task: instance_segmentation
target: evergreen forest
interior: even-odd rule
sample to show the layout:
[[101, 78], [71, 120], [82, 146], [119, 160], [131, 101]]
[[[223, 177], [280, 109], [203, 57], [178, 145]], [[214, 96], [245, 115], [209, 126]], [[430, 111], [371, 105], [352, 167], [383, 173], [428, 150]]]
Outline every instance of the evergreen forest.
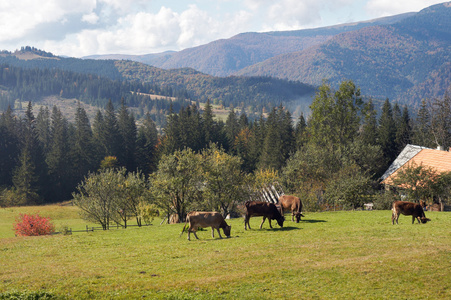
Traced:
[[[94, 119], [90, 121], [83, 107], [79, 104], [73, 122], [69, 122], [56, 105], [52, 108], [42, 107], [35, 116], [29, 101], [25, 114], [18, 116], [10, 105], [0, 116], [0, 204], [4, 206], [52, 203], [71, 199], [78, 185], [91, 173], [110, 168], [121, 168], [129, 172], [139, 172], [149, 179], [164, 168], [170, 168], [171, 160], [175, 165], [182, 161], [188, 149], [190, 155], [216, 149], [231, 158], [239, 160], [240, 176], [256, 178], [266, 172], [271, 174], [271, 180], [279, 182], [287, 192], [301, 196], [308, 209], [319, 209], [338, 204], [344, 207], [358, 208], [378, 195], [380, 177], [404, 147], [409, 143], [429, 147], [451, 147], [451, 100], [448, 94], [440, 99], [424, 100], [419, 111], [412, 111], [386, 99], [381, 110], [377, 111], [371, 99], [366, 101], [352, 81], [344, 81], [336, 91], [326, 81], [319, 87], [310, 106], [311, 116], [302, 115], [294, 121], [291, 113], [283, 105], [275, 106], [266, 114], [251, 120], [244, 110], [231, 109], [225, 121], [215, 117], [209, 100], [202, 109], [194, 102], [185, 102], [177, 113], [170, 106], [165, 126], [160, 134], [150, 114], [146, 113], [139, 125], [123, 98], [117, 105], [108, 100], [103, 111], [99, 109]], [[3, 69], [3, 76], [9, 72]]]

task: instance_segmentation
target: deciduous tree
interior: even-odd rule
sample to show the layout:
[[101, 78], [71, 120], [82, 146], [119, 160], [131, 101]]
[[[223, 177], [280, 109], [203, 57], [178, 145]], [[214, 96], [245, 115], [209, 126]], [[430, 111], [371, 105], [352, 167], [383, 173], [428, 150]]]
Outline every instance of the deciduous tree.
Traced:
[[245, 181], [246, 177], [241, 170], [241, 160], [239, 157], [230, 155], [226, 153], [212, 144], [210, 147], [202, 152], [203, 164], [203, 175], [205, 184], [205, 188], [203, 191], [203, 198], [205, 199], [206, 209], [211, 210], [220, 211], [224, 217], [230, 212], [235, 210], [237, 204], [247, 199], [246, 194]]
[[203, 187], [201, 167], [202, 160], [200, 155], [188, 148], [184, 150], [178, 150], [169, 155], [163, 155], [159, 162], [157, 172], [153, 173], [149, 178], [151, 191], [155, 198], [156, 203], [159, 207], [168, 217], [172, 214], [177, 214], [180, 220], [184, 220], [189, 208], [194, 208], [193, 204], [198, 203], [201, 199], [201, 190]]

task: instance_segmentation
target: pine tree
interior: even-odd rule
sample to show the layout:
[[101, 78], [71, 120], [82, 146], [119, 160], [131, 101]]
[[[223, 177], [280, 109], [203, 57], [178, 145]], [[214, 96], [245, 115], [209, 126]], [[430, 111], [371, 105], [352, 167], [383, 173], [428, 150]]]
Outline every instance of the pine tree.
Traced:
[[92, 129], [86, 112], [79, 102], [77, 108], [75, 116], [75, 128], [73, 138], [73, 145], [71, 149], [71, 155], [73, 164], [72, 169], [74, 170], [73, 179], [75, 183], [79, 183], [87, 175], [89, 171], [94, 171], [96, 168], [95, 152], [94, 150]]
[[412, 142], [417, 145], [427, 147], [432, 147], [433, 145], [432, 139], [431, 124], [430, 125], [431, 119], [430, 114], [428, 109], [426, 100], [422, 99], [421, 106], [419, 110], [413, 127], [413, 133]]
[[157, 150], [158, 138], [158, 133], [157, 128], [155, 122], [151, 118], [149, 113], [146, 113], [142, 126], [138, 127], [137, 150], [137, 159], [138, 165], [141, 169], [144, 174], [148, 175], [154, 172], [158, 163], [158, 154]]
[[60, 110], [55, 105], [52, 110], [51, 121], [51, 145], [48, 153], [46, 157], [52, 188], [52, 201], [61, 201], [69, 198], [73, 187], [71, 185], [70, 174], [72, 174], [69, 152], [68, 131], [68, 125], [67, 121], [63, 116]]
[[209, 99], [208, 98], [202, 115], [202, 122], [203, 130], [205, 138], [205, 143], [208, 144], [211, 142], [213, 143], [217, 143], [218, 141], [217, 132], [215, 132], [215, 123], [213, 113], [212, 106]]
[[365, 105], [363, 111], [363, 120], [362, 129], [360, 135], [361, 140], [364, 144], [373, 145], [377, 145], [377, 130], [378, 126], [377, 121], [377, 113], [374, 107], [372, 99], [371, 98]]
[[[181, 135], [182, 147], [187, 147], [197, 152], [203, 149], [205, 145], [204, 135], [200, 113], [196, 105], [192, 105], [181, 111], [180, 116], [180, 123], [181, 127], [180, 129]], [[184, 149], [180, 148], [178, 149]]]
[[392, 106], [387, 98], [382, 107], [382, 112], [379, 120], [378, 135], [378, 143], [381, 147], [385, 161], [384, 164], [388, 166], [396, 157], [398, 154], [395, 143], [396, 131], [395, 123], [393, 117]]
[[123, 154], [121, 151], [121, 145], [123, 145], [122, 137], [119, 132], [118, 123], [114, 107], [110, 99], [106, 106], [104, 116], [103, 130], [101, 134], [103, 138], [102, 138], [104, 149], [105, 147], [106, 156], [113, 156], [117, 157], [119, 162], [123, 162], [122, 158]]
[[249, 126], [249, 121], [246, 113], [243, 107], [240, 113], [239, 120], [239, 125], [240, 129], [241, 129], [245, 128]]
[[167, 121], [166, 125], [163, 130], [164, 136], [162, 142], [162, 154], [166, 154], [168, 155], [179, 149], [181, 142], [180, 137], [181, 133], [180, 132], [180, 128], [179, 115], [174, 112], [171, 104], [168, 116], [167, 117]]
[[9, 105], [7, 109], [0, 117], [0, 186], [12, 186], [12, 175], [14, 168], [15, 168], [19, 158], [19, 141], [17, 135], [19, 129], [17, 124], [16, 118], [10, 106]]
[[307, 133], [307, 125], [303, 112], [302, 112], [299, 117], [295, 130], [296, 149], [299, 150], [306, 144], [308, 140]]
[[51, 121], [50, 118], [50, 114], [49, 110], [47, 106], [41, 106], [38, 114], [36, 118], [36, 128], [38, 136], [38, 139], [45, 155], [48, 153], [51, 146], [51, 142], [50, 125]]
[[19, 160], [19, 164], [13, 173], [12, 181], [14, 185], [16, 193], [14, 205], [27, 205], [36, 204], [41, 202], [41, 198], [38, 193], [39, 191], [39, 178], [38, 178], [35, 165], [32, 160], [32, 155], [29, 151], [28, 147], [25, 147], [21, 152]]
[[100, 164], [100, 162], [103, 158], [107, 156], [107, 152], [105, 147], [104, 146], [105, 142], [104, 137], [104, 126], [105, 128], [103, 113], [99, 110], [98, 110], [94, 118], [92, 128], [93, 139], [94, 155], [96, 163]]
[[13, 183], [16, 189], [19, 201], [23, 204], [33, 204], [38, 203], [47, 196], [45, 188], [49, 186], [47, 182], [47, 168], [42, 150], [39, 143], [35, 125], [35, 119], [32, 110], [32, 104], [29, 102], [24, 116], [21, 120], [20, 129], [20, 136], [21, 146], [19, 162], [13, 173]]
[[400, 152], [403, 150], [406, 145], [411, 143], [411, 122], [407, 106], [404, 106], [402, 113], [399, 119], [396, 123], [396, 136], [395, 140], [397, 151]]
[[451, 95], [447, 92], [442, 99], [438, 98], [433, 100], [431, 104], [431, 131], [434, 141], [435, 147], [439, 146], [448, 149], [451, 145]]
[[233, 152], [233, 146], [235, 138], [237, 135], [239, 131], [239, 126], [238, 119], [234, 110], [233, 106], [231, 106], [230, 111], [226, 120], [225, 127], [226, 137], [228, 146], [228, 150]]
[[226, 138], [225, 138], [223, 129], [224, 125], [223, 121], [219, 121], [214, 119], [213, 109], [209, 99], [208, 99], [203, 112], [201, 116], [201, 122], [204, 136], [203, 140], [204, 142], [202, 148], [207, 148], [211, 143], [219, 145], [221, 147], [225, 147], [225, 143]]
[[278, 116], [277, 124], [279, 124], [278, 129], [280, 133], [280, 139], [282, 144], [282, 148], [281, 153], [282, 163], [285, 164], [285, 161], [289, 158], [290, 154], [294, 152], [296, 147], [295, 133], [291, 114], [287, 109], [286, 111], [281, 105], [278, 110]]
[[266, 123], [265, 138], [264, 138], [262, 151], [259, 162], [259, 168], [264, 169], [273, 169], [278, 170], [281, 168], [284, 161], [283, 146], [281, 131], [281, 127], [280, 123], [278, 110], [274, 107], [269, 114]]
[[124, 100], [122, 100], [121, 108], [119, 109], [118, 116], [118, 129], [121, 136], [120, 140], [122, 143], [120, 146], [120, 151], [122, 155], [117, 157], [123, 158], [121, 164], [129, 171], [136, 171], [136, 149], [137, 129], [134, 116], [130, 112], [130, 115], [128, 111]]

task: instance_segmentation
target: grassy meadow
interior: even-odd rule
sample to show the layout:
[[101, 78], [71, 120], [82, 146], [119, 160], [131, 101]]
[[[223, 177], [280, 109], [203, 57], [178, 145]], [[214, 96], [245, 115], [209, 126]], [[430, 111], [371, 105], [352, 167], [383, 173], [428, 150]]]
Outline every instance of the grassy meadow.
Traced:
[[187, 241], [186, 233], [179, 237], [183, 224], [159, 225], [161, 220], [155, 220], [152, 226], [79, 233], [36, 237], [15, 237], [12, 225], [19, 213], [37, 213], [52, 218], [58, 230], [61, 225], [83, 230], [87, 224], [79, 218], [77, 208], [73, 206], [50, 205], [38, 207], [0, 208], [0, 299], [20, 294], [31, 296], [43, 295], [54, 299], [290, 299], [451, 299], [451, 212], [425, 212], [432, 221], [426, 224], [411, 224], [411, 217], [401, 216], [398, 225], [390, 224], [391, 211], [349, 211], [310, 213], [297, 225], [288, 216], [283, 229], [279, 228], [274, 220], [272, 231], [266, 222], [260, 231], [261, 217], [251, 218], [252, 230], [244, 231], [243, 218], [228, 220], [232, 227], [232, 236], [228, 239], [211, 238], [211, 229], [200, 231], [198, 240]]

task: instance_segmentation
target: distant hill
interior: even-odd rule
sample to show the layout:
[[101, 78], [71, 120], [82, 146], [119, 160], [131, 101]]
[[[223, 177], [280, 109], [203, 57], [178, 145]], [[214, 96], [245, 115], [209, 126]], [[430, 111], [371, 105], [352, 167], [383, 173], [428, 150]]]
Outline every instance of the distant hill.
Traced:
[[6, 50], [0, 51], [0, 64], [8, 64], [18, 67], [32, 69], [32, 68], [45, 69], [56, 69], [63, 70], [85, 74], [93, 74], [115, 80], [121, 80], [122, 76], [118, 71], [112, 60], [102, 60], [69, 58], [56, 56], [51, 53], [28, 46], [27, 46], [13, 52], [5, 51]]
[[170, 56], [176, 52], [174, 51], [166, 51], [166, 52], [151, 54], [138, 55], [118, 54], [93, 55], [83, 57], [83, 59], [109, 60], [130, 60], [145, 63], [160, 59], [161, 57], [165, 57]]
[[229, 39], [221, 39], [201, 46], [190, 48], [177, 52], [166, 52], [157, 54], [141, 55], [109, 55], [89, 56], [85, 58], [106, 59], [112, 58], [117, 59], [127, 59], [144, 63], [157, 67], [165, 69], [183, 68], [188, 67], [210, 75], [219, 76], [226, 76], [231, 75], [240, 70], [278, 55], [300, 51], [322, 43], [341, 33], [346, 32], [353, 31], [370, 26], [388, 24], [392, 24], [415, 14], [416, 13], [407, 13], [399, 15], [362, 22], [353, 23], [314, 29], [257, 33], [253, 32], [239, 34]]
[[[281, 103], [286, 103], [293, 107], [306, 110], [314, 93], [314, 87], [300, 82], [261, 76], [254, 77], [234, 76], [223, 78], [211, 76], [188, 68], [167, 70], [128, 60], [90, 60], [58, 57], [50, 53], [30, 47], [26, 47], [20, 51], [12, 52], [4, 51], [0, 52], [0, 106], [5, 108], [17, 98], [23, 101], [38, 101], [43, 98], [58, 94], [65, 94], [91, 104], [105, 105], [105, 101], [109, 99], [118, 104], [121, 98], [129, 99], [127, 104], [144, 109], [155, 106], [149, 104], [150, 98], [146, 100], [136, 99], [132, 95], [154, 94], [201, 102], [206, 102], [208, 98], [213, 103], [227, 107], [244, 108], [257, 115]], [[16, 81], [11, 79], [7, 85], [4, 81], [8, 76], [1, 77], [2, 73], [9, 74], [9, 66], [14, 66], [17, 73], [26, 74], [33, 82], [33, 87], [25, 89], [11, 83]], [[33, 75], [32, 70], [55, 71], [61, 70], [67, 72], [48, 73]], [[48, 87], [43, 88], [35, 81], [44, 78]], [[88, 77], [93, 74], [99, 77]], [[16, 78], [23, 78], [21, 74]]]
[[250, 109], [256, 113], [282, 103], [296, 107], [301, 106], [303, 110], [307, 110], [307, 108], [315, 91], [315, 87], [300, 82], [263, 76], [239, 76], [217, 77], [213, 76], [188, 68], [166, 70], [159, 68], [136, 62], [126, 61], [115, 61], [118, 70], [126, 80], [137, 81], [168, 87], [178, 90], [182, 89], [186, 90], [190, 98], [201, 102], [205, 102], [209, 99], [216, 104], [221, 104], [225, 106], [242, 107]]
[[335, 86], [344, 79], [352, 79], [361, 89], [364, 94], [382, 98], [386, 97], [401, 103], [417, 105], [422, 98], [441, 97], [451, 84], [451, 1], [430, 7], [390, 25], [371, 26], [337, 35], [323, 43], [304, 50], [277, 56], [239, 71], [235, 74], [250, 76], [271, 76], [293, 80], [298, 80], [314, 85], [319, 85], [325, 77]]

